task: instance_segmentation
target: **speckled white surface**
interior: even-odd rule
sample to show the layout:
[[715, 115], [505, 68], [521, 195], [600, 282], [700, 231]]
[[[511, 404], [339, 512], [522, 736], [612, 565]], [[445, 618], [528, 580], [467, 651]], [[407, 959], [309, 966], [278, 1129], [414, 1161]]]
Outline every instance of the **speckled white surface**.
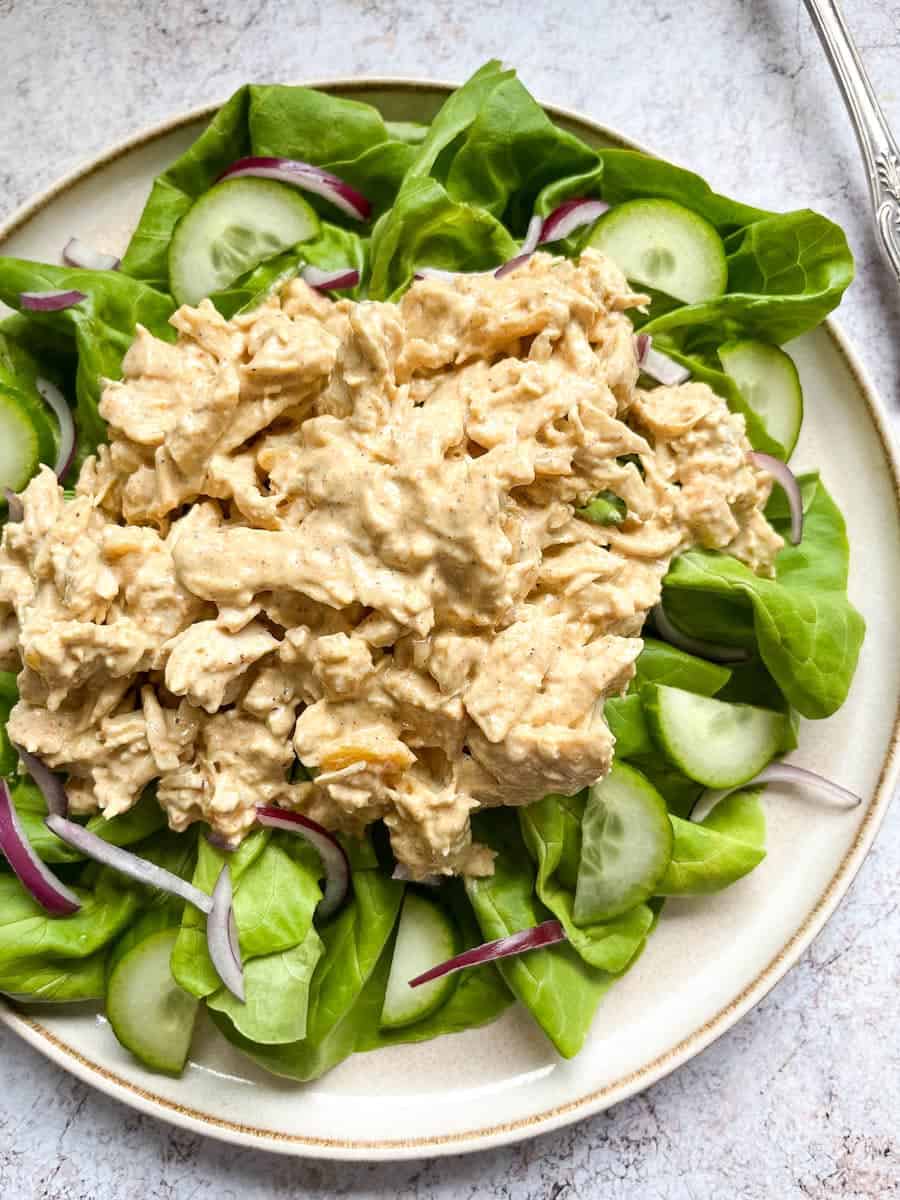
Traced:
[[[898, 405], [900, 293], [879, 261], [869, 222], [864, 174], [841, 102], [799, 0], [638, 0], [577, 4], [546, 0], [397, 0], [226, 0], [207, 6], [180, 0], [0, 0], [0, 219], [56, 177], [129, 132], [199, 103], [224, 97], [242, 81], [402, 73], [460, 79], [493, 54], [515, 64], [538, 97], [583, 111], [697, 170], [722, 191], [771, 208], [818, 206], [845, 227], [857, 258], [859, 277], [843, 306], [841, 318], [895, 415]], [[219, 1145], [140, 1117], [69, 1078], [6, 1032], [0, 1030], [0, 1200], [261, 1200], [278, 1197], [387, 1196], [418, 1198], [489, 1196], [536, 1199], [737, 1200], [847, 1197], [862, 1200], [900, 1196], [900, 811], [896, 804], [848, 898], [801, 963], [748, 1018], [698, 1059], [643, 1095], [598, 1118], [519, 1146], [464, 1158], [373, 1167], [296, 1162]], [[844, 8], [889, 116], [900, 135], [900, 9], [885, 0], [846, 0]]]

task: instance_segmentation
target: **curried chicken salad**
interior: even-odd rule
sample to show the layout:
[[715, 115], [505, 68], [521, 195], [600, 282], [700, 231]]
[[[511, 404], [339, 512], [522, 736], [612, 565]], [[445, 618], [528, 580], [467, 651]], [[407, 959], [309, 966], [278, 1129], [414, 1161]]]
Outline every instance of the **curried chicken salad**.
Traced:
[[565, 1056], [580, 1049], [602, 994], [639, 956], [669, 895], [716, 892], [754, 869], [766, 854], [760, 787], [776, 780], [857, 800], [832, 783], [781, 760], [797, 743], [799, 717], [824, 718], [844, 702], [864, 632], [845, 594], [849, 551], [841, 515], [816, 472], [798, 476], [786, 464], [803, 422], [801, 381], [780, 343], [819, 323], [852, 278], [852, 259], [837, 227], [809, 211], [778, 216], [715, 196], [695, 175], [630, 151], [594, 150], [553, 125], [510, 72], [490, 63], [449, 99], [428, 129], [387, 126], [374, 108], [301, 88], [245, 87], [154, 188], [122, 263], [70, 242], [64, 267], [0, 258], [0, 298], [19, 312], [0, 322], [0, 465], [8, 503], [0, 548], [0, 769], [0, 989], [20, 1001], [102, 999], [118, 1039], [151, 1069], [182, 1070], [202, 1003], [228, 1040], [274, 1073], [311, 1080], [352, 1053], [483, 1025], [518, 998]]

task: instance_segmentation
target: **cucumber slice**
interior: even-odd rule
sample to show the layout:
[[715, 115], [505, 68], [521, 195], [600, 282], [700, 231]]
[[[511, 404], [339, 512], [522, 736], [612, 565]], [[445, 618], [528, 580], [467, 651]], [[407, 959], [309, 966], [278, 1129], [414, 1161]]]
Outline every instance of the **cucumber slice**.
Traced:
[[787, 718], [784, 713], [754, 706], [726, 702], [665, 685], [649, 684], [642, 689], [645, 716], [653, 738], [666, 757], [688, 777], [710, 788], [736, 787], [750, 780], [780, 751], [787, 735]]
[[426, 1018], [446, 1002], [456, 987], [457, 977], [454, 973], [413, 989], [409, 987], [409, 981], [434, 966], [456, 955], [461, 949], [459, 934], [452, 920], [438, 904], [410, 890], [404, 898], [380, 1023], [386, 1029], [402, 1028]]
[[667, 870], [672, 856], [673, 832], [665, 802], [657, 791], [639, 772], [618, 762], [605, 778], [591, 787], [582, 823], [582, 846], [573, 913], [577, 925], [588, 925], [614, 917], [651, 897]]
[[56, 452], [56, 441], [50, 421], [42, 404], [18, 390], [6, 388], [0, 390], [0, 487], [7, 487], [19, 492], [35, 473], [41, 461], [53, 463]]
[[686, 303], [693, 303], [714, 298], [724, 293], [727, 285], [727, 264], [723, 242], [712, 225], [692, 211], [671, 201], [655, 199], [640, 199], [615, 206], [601, 219], [588, 242], [613, 259], [631, 281], [651, 287]]
[[783, 447], [785, 460], [790, 456], [799, 435], [803, 417], [803, 397], [798, 371], [792, 359], [785, 351], [771, 344], [752, 340], [742, 340], [727, 343], [719, 348], [718, 355], [725, 371], [734, 381], [747, 404], [758, 416], [767, 434]]
[[[179, 932], [179, 927], [171, 927], [171, 913], [148, 913], [146, 918], [125, 935], [113, 955], [107, 985], [106, 1012], [112, 1028], [120, 1043], [149, 1068], [173, 1075], [181, 1074], [189, 1052], [199, 1005], [197, 1000], [179, 987], [171, 973], [170, 960]], [[167, 924], [166, 928], [153, 928], [163, 922]]]
[[176, 227], [169, 250], [169, 270], [172, 295], [178, 303], [194, 304], [223, 289], [264, 260], [316, 236], [320, 227], [318, 217], [307, 201], [287, 185], [275, 181], [252, 178], [241, 178], [218, 184], [198, 199]]

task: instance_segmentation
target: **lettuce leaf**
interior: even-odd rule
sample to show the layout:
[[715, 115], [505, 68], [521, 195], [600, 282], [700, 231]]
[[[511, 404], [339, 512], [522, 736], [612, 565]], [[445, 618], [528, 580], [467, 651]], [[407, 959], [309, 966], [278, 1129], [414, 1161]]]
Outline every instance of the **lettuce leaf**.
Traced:
[[822, 718], [831, 715], [845, 700], [851, 684], [865, 630], [864, 619], [847, 598], [849, 550], [843, 517], [819, 478], [806, 515], [803, 540], [798, 547], [787, 544], [777, 557], [775, 580], [760, 577], [734, 558], [714, 551], [692, 550], [675, 559], [664, 581], [666, 607], [678, 625], [693, 635], [718, 640], [720, 633], [734, 645], [752, 638], [766, 667], [789, 703], [807, 718]]

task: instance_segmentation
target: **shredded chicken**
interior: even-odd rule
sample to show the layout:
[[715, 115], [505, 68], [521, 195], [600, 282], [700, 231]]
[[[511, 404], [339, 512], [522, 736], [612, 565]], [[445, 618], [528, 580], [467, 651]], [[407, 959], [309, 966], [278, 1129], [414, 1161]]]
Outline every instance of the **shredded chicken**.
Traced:
[[[201, 820], [235, 842], [251, 827], [258, 802], [300, 809], [331, 829], [353, 836], [383, 818], [397, 858], [415, 879], [436, 873], [490, 874], [492, 853], [470, 839], [470, 813], [485, 805], [525, 805], [552, 791], [571, 795], [609, 771], [615, 744], [602, 716], [604, 700], [626, 689], [642, 646], [638, 635], [673, 555], [692, 545], [724, 549], [766, 574], [782, 542], [761, 515], [772, 480], [749, 459], [743, 420], [703, 383], [641, 391], [628, 308], [644, 303], [610, 261], [588, 249], [577, 263], [540, 254], [503, 279], [476, 276], [418, 281], [397, 305], [325, 300], [297, 279], [251, 313], [225, 321], [208, 301], [174, 314], [179, 341], [169, 346], [139, 327], [119, 382], [106, 384], [101, 405], [111, 442], [83, 467], [75, 498], [67, 501], [47, 468], [24, 491], [24, 521], [5, 526], [0, 553], [0, 642], [7, 664], [22, 668], [9, 736], [67, 775], [74, 811], [124, 813], [152, 780], [173, 829]], [[575, 511], [604, 490], [622, 498], [628, 511], [620, 526], [591, 524]], [[313, 778], [296, 782], [295, 758]]]

